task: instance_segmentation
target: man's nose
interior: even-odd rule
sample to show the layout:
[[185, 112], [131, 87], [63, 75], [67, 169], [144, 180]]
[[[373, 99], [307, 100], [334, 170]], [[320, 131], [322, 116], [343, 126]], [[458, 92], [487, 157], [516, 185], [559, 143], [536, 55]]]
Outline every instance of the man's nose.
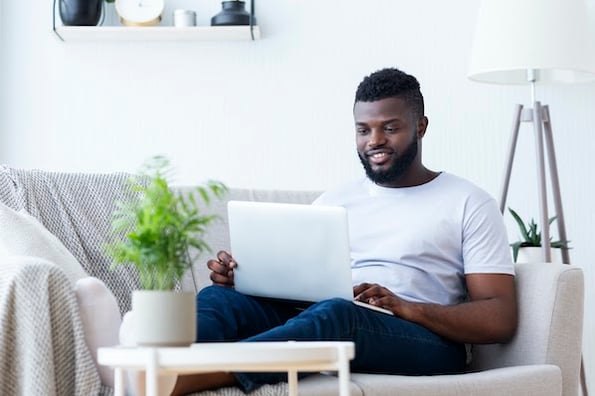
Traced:
[[384, 144], [386, 141], [386, 137], [383, 130], [379, 129], [372, 129], [370, 135], [368, 143], [369, 146], [374, 147], [380, 146]]

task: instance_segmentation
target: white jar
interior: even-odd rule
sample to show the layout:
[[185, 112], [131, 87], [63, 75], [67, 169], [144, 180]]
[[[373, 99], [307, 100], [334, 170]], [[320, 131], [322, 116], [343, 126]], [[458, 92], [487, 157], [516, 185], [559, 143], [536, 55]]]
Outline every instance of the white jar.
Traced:
[[183, 27], [196, 26], [196, 14], [194, 11], [181, 9], [174, 10], [174, 26], [179, 27]]

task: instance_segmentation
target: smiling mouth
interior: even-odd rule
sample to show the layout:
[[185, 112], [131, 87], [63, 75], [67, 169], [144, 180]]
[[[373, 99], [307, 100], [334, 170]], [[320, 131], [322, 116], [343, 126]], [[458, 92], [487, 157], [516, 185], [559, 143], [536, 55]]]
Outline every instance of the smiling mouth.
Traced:
[[378, 152], [367, 156], [369, 159], [370, 164], [371, 163], [377, 165], [381, 165], [388, 161], [390, 159], [391, 155], [390, 153], [386, 152]]

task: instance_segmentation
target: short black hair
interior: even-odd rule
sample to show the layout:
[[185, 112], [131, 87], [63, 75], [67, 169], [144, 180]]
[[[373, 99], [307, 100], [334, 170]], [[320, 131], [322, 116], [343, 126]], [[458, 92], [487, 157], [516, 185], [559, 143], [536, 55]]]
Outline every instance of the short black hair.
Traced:
[[385, 68], [374, 72], [364, 78], [357, 88], [355, 96], [355, 102], [370, 102], [393, 97], [401, 98], [409, 105], [416, 118], [424, 116], [424, 103], [423, 96], [420, 90], [420, 84], [416, 78], [396, 68]]

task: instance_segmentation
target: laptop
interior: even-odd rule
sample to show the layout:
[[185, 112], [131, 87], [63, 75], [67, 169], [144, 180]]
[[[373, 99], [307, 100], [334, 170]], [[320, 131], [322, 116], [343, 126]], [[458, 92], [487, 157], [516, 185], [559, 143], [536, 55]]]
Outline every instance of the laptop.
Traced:
[[[234, 272], [235, 289], [244, 294], [271, 299], [291, 302], [296, 306], [304, 307], [318, 301], [338, 297], [353, 301], [353, 288], [352, 283], [347, 211], [344, 207], [245, 201], [229, 201], [227, 207], [228, 213], [231, 253], [238, 265]], [[381, 308], [361, 303], [370, 308], [390, 312]]]

